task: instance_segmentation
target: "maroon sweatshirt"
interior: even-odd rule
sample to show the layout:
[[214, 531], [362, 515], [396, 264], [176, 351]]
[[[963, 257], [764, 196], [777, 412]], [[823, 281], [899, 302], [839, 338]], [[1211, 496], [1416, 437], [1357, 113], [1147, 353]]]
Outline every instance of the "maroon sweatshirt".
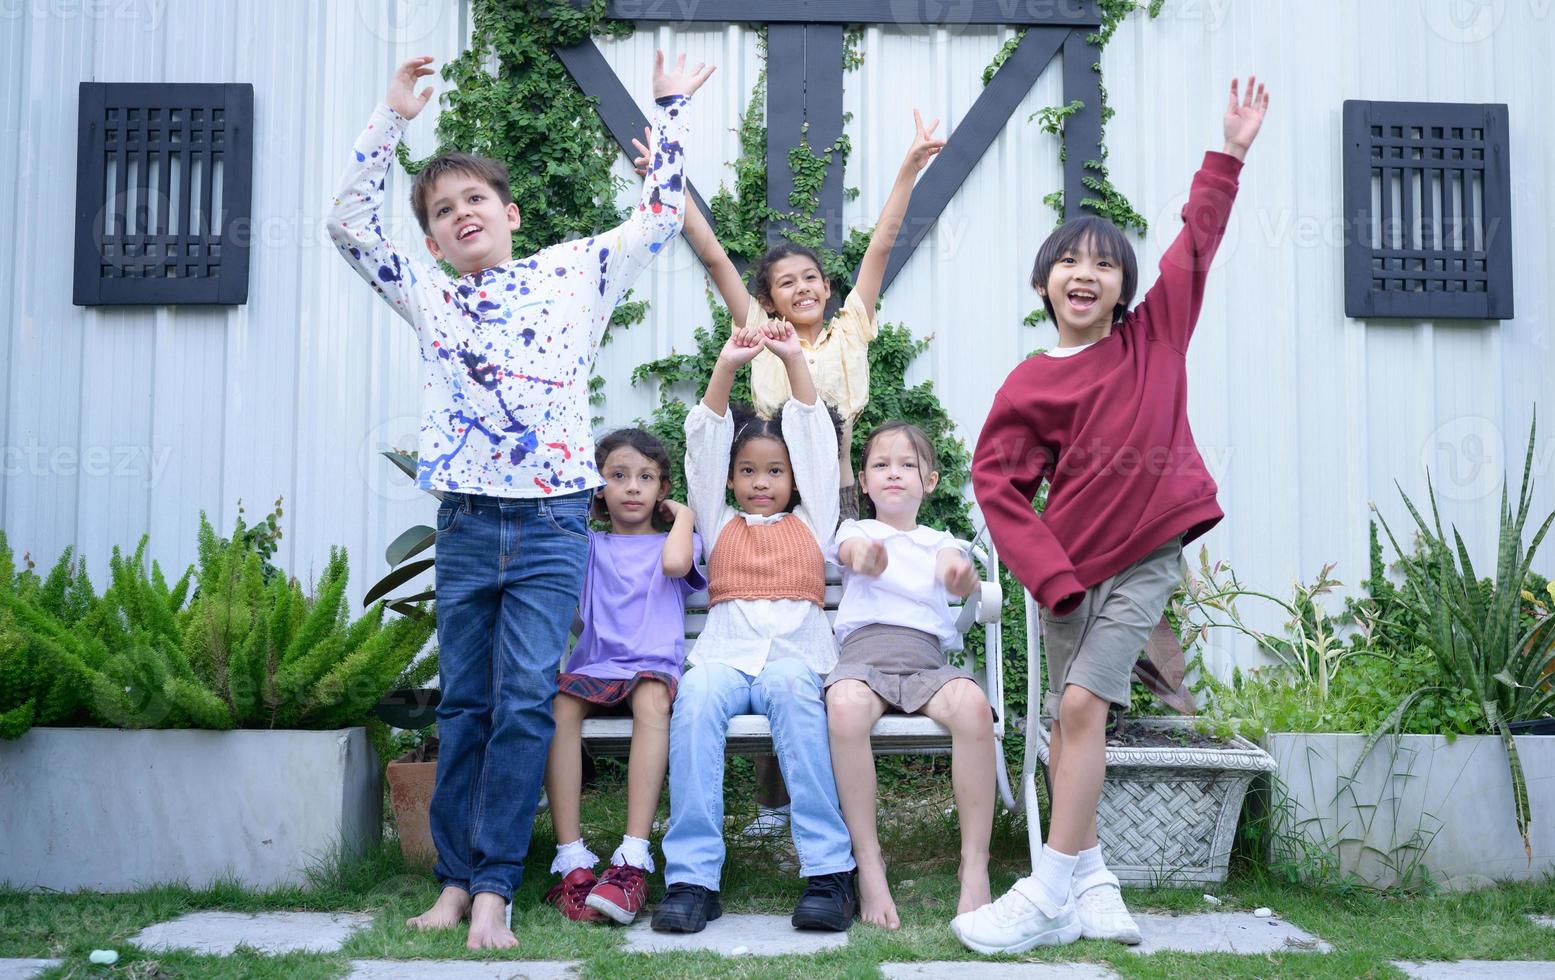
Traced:
[[[972, 475], [976, 497], [1000, 557], [1042, 606], [1061, 614], [1077, 606], [1084, 590], [1121, 571], [1180, 534], [1186, 542], [1203, 534], [1222, 518], [1216, 487], [1197, 450], [1187, 416], [1186, 350], [1199, 313], [1210, 263], [1223, 236], [1237, 190], [1241, 161], [1220, 152], [1207, 152], [1183, 211], [1185, 226], [1161, 259], [1159, 277], [1140, 303], [1094, 345], [1068, 358], [1031, 357], [1014, 369], [996, 395], [974, 452]], [[1032, 503], [1044, 478], [1050, 485], [1043, 515], [1035, 514]]]

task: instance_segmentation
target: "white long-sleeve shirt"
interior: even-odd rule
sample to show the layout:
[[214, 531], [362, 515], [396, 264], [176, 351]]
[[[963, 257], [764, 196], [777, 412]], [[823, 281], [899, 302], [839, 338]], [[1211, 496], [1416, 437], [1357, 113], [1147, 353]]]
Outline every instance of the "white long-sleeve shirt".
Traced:
[[385, 236], [381, 222], [385, 177], [407, 120], [387, 105], [379, 105], [356, 143], [327, 221], [332, 240], [354, 269], [415, 329], [420, 343], [422, 384], [417, 483], [420, 487], [504, 497], [533, 497], [587, 490], [604, 484], [595, 467], [587, 375], [611, 314], [635, 278], [683, 226], [685, 95], [660, 99], [653, 114], [653, 159], [641, 199], [626, 222], [597, 236], [565, 242], [455, 280], [433, 262], [409, 257]]
[[[799, 519], [814, 533], [823, 555], [828, 548], [839, 517], [837, 436], [828, 411], [819, 400], [811, 406], [791, 399], [784, 410], [782, 429], [800, 502], [794, 511], [765, 517], [747, 514], [728, 505], [725, 494], [735, 429], [731, 414], [717, 415], [700, 402], [687, 415], [685, 468], [688, 496], [707, 554], [711, 555], [719, 534], [729, 521], [742, 519], [752, 524]], [[714, 604], [688, 659], [692, 665], [721, 662], [754, 677], [770, 659], [797, 658], [821, 676], [829, 672], [837, 662], [836, 642], [823, 609], [810, 601], [793, 599], [737, 599]]]

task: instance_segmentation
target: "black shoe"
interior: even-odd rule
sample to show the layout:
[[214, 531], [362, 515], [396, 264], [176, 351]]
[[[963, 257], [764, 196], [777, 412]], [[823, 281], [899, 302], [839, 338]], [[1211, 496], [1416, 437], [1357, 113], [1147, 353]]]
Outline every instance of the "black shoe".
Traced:
[[855, 893], [854, 873], [850, 871], [808, 878], [807, 888], [794, 909], [791, 921], [795, 928], [834, 931], [848, 931], [858, 911]]
[[702, 931], [708, 922], [718, 919], [721, 914], [718, 893], [701, 886], [687, 883], [675, 883], [669, 885], [666, 893], [655, 909], [651, 922], [651, 929], [660, 932], [693, 933]]

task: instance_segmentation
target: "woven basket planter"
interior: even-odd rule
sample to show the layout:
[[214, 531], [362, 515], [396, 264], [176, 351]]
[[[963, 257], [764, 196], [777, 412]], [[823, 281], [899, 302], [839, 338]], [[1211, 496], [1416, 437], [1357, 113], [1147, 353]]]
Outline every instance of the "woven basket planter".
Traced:
[[[1225, 747], [1107, 747], [1107, 771], [1097, 815], [1098, 834], [1108, 866], [1123, 884], [1138, 886], [1217, 885], [1225, 880], [1235, 831], [1246, 791], [1254, 776], [1275, 770], [1276, 762], [1266, 751], [1238, 736], [1227, 741]], [[1166, 730], [1191, 729], [1193, 718], [1130, 719], [1130, 723]], [[1045, 726], [1039, 726], [1038, 753], [1044, 768], [1049, 764], [1050, 736]]]

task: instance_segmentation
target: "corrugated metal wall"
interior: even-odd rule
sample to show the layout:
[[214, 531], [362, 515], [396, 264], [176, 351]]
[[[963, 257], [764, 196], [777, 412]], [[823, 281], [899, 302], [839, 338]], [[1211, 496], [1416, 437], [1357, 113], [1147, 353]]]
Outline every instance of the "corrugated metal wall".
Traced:
[[[0, 254], [0, 306], [7, 324], [0, 397], [5, 412], [0, 520], [14, 547], [45, 562], [74, 544], [101, 570], [109, 549], [151, 533], [153, 554], [171, 567], [190, 561], [198, 512], [231, 522], [239, 497], [255, 517], [286, 495], [283, 565], [306, 577], [337, 543], [352, 551], [357, 596], [380, 571], [383, 545], [432, 507], [375, 456], [379, 448], [414, 445], [417, 361], [412, 336], [331, 251], [322, 224], [341, 158], [401, 58], [425, 52], [447, 59], [469, 35], [467, 3], [144, 0], [103, 5], [19, 4], [0, 21], [6, 92], [0, 103], [0, 226], [12, 229], [12, 247]], [[1555, 21], [1548, 3], [1442, 4], [1412, 0], [1288, 4], [1170, 0], [1156, 21], [1137, 16], [1120, 30], [1103, 58], [1114, 118], [1108, 135], [1114, 181], [1152, 222], [1138, 249], [1147, 286], [1203, 149], [1218, 146], [1226, 82], [1256, 70], [1275, 93], [1270, 120], [1251, 158], [1190, 358], [1194, 431], [1220, 483], [1228, 519], [1205, 540], [1249, 582], [1277, 590], [1333, 560], [1348, 584], [1364, 576], [1369, 501], [1402, 523], [1394, 479], [1419, 496], [1427, 463], [1436, 471], [1445, 517], [1462, 527], [1477, 558], [1490, 558], [1501, 468], [1519, 469], [1529, 418], [1554, 363], [1548, 325], [1554, 123], [1536, 93], [1550, 92]], [[240, 308], [82, 309], [70, 305], [77, 82], [84, 81], [251, 81], [256, 87], [255, 231], [249, 304]], [[1503, 322], [1350, 321], [1343, 317], [1340, 234], [1340, 110], [1344, 98], [1509, 102], [1511, 109], [1517, 319]], [[1057, 61], [1037, 84], [885, 297], [882, 316], [934, 340], [909, 379], [931, 378], [970, 442], [1001, 378], [1027, 352], [1054, 343], [1053, 329], [1019, 325], [1039, 300], [1026, 284], [1031, 259], [1053, 220], [1041, 197], [1062, 184], [1055, 143], [1025, 118], [1062, 98]], [[849, 226], [872, 224], [910, 137], [914, 106], [952, 132], [979, 92], [981, 71], [1010, 30], [868, 28], [862, 39], [863, 67], [844, 76], [851, 139]], [[737, 152], [733, 129], [761, 69], [750, 30], [652, 23], [602, 49], [643, 105], [655, 45], [721, 65], [694, 107], [691, 178], [713, 190]], [[646, 414], [658, 393], [629, 383], [633, 366], [692, 343], [693, 330], [710, 322], [699, 265], [682, 241], [662, 256], [636, 288], [653, 305], [648, 322], [618, 333], [600, 355], [612, 425]], [[1540, 439], [1538, 506], [1555, 506], [1554, 442]], [[390, 227], [407, 243], [419, 239], [398, 179]], [[431, 110], [409, 130], [416, 154], [433, 147]]]

